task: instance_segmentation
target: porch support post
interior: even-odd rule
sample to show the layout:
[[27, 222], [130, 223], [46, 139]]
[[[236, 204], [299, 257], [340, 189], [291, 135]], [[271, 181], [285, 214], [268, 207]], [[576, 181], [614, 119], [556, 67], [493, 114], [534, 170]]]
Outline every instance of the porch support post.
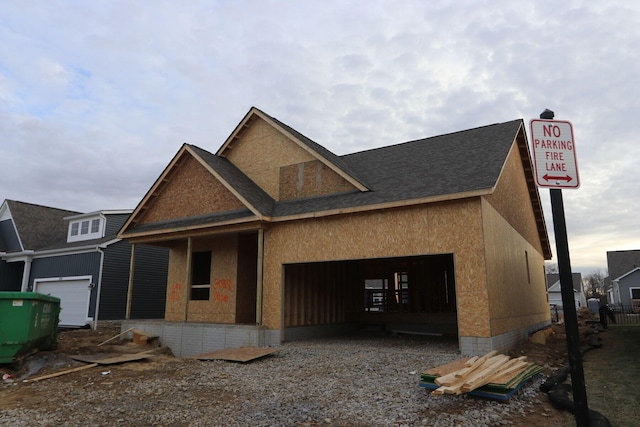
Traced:
[[188, 237], [187, 242], [186, 267], [185, 287], [183, 321], [187, 323], [188, 317], [188, 306], [190, 295], [191, 290], [192, 274], [192, 237]]
[[257, 250], [257, 280], [256, 293], [257, 291], [256, 300], [256, 324], [261, 326], [262, 322], [262, 311], [263, 289], [263, 280], [264, 248], [264, 229], [258, 229]]
[[134, 279], [135, 265], [136, 247], [136, 243], [131, 243], [130, 265], [129, 268], [129, 277], [127, 295], [126, 310], [125, 319], [130, 320], [131, 307], [132, 303], [132, 298]]
[[32, 260], [29, 256], [25, 258], [24, 263], [23, 273], [21, 285], [21, 292], [27, 292], [28, 287], [29, 283]]

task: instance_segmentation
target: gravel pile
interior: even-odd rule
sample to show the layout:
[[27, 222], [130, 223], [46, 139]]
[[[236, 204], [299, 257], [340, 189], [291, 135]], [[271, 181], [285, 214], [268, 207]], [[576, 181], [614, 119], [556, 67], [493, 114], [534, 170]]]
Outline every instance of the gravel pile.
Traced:
[[158, 426], [451, 426], [480, 427], [510, 425], [532, 411], [533, 406], [547, 397], [537, 391], [543, 378], [534, 379], [506, 403], [461, 396], [431, 396], [427, 390], [418, 385], [422, 371], [460, 358], [456, 343], [448, 340], [407, 337], [351, 337], [285, 343], [276, 354], [245, 364], [221, 361], [199, 361], [188, 359], [176, 359], [146, 370], [130, 371], [130, 364], [112, 366], [109, 375], [87, 370], [54, 379], [33, 383], [0, 383], [0, 391], [10, 392], [10, 388], [30, 387], [31, 393], [49, 396], [52, 405], [25, 406], [20, 409], [4, 409], [0, 401], [0, 426], [85, 426], [89, 425]]

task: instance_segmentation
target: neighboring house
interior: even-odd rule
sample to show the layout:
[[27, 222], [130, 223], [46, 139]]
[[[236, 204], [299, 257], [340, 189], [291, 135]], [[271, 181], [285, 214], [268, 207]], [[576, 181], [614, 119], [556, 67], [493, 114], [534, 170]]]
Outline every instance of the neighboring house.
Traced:
[[[549, 303], [561, 307], [563, 306], [561, 288], [559, 274], [555, 273], [547, 274], [547, 280]], [[575, 305], [576, 309], [587, 307], [587, 300], [584, 291], [582, 277], [581, 273], [572, 273], [572, 277], [574, 297]]]
[[[0, 207], [0, 291], [32, 291], [55, 296], [61, 298], [60, 326], [83, 326], [99, 320], [120, 320], [126, 318], [131, 248], [131, 244], [117, 237], [117, 232], [131, 214], [130, 210], [106, 210], [85, 214], [6, 199]], [[168, 254], [166, 249], [148, 246], [137, 249], [136, 280], [134, 284], [130, 308], [130, 317], [148, 319], [164, 317]]]
[[636, 270], [640, 267], [640, 250], [623, 250], [621, 251], [607, 251], [607, 263], [609, 275], [609, 281], [610, 285], [607, 289], [607, 299], [608, 303], [615, 307], [623, 305], [628, 309], [631, 304], [631, 299], [640, 299], [640, 282], [638, 282], [638, 275]]
[[544, 266], [551, 253], [537, 187], [534, 183], [524, 121], [517, 120], [341, 156], [335, 154], [264, 112], [252, 107], [215, 154], [187, 143], [181, 147], [128, 219], [118, 236], [131, 242], [158, 245], [170, 250], [165, 322], [124, 322], [122, 328], [139, 327], [155, 334], [178, 355], [184, 356], [227, 347], [266, 345], [348, 331], [367, 326], [415, 333], [456, 334], [462, 354], [476, 354], [508, 347], [531, 332], [550, 325]]

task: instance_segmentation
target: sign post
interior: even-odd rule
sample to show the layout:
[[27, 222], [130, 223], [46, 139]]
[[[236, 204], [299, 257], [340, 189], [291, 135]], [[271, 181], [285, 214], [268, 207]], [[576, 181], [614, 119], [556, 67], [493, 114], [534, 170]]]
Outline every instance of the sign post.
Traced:
[[540, 116], [540, 120], [533, 119], [530, 123], [537, 186], [542, 187], [550, 187], [550, 193], [559, 272], [566, 334], [567, 339], [569, 366], [571, 374], [572, 390], [574, 400], [576, 427], [590, 427], [590, 422], [579, 334], [567, 235], [562, 194], [562, 188], [579, 188], [579, 180], [571, 122], [553, 121], [554, 113], [546, 109]]

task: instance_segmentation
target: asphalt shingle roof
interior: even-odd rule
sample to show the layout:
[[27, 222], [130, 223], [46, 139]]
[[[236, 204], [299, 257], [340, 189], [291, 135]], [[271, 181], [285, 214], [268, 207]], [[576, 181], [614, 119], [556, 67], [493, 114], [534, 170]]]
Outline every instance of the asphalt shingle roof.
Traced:
[[356, 191], [319, 197], [281, 202], [277, 202], [274, 206], [273, 216], [282, 216], [334, 209], [410, 200], [489, 189], [495, 185], [522, 121], [515, 121], [399, 144], [342, 156], [342, 160], [357, 174], [371, 191], [365, 192]]
[[[277, 202], [227, 159], [192, 145], [190, 149], [214, 170], [255, 208], [264, 216], [273, 218], [364, 206], [440, 197], [456, 194], [462, 195], [477, 191], [489, 191], [496, 185], [508, 154], [523, 124], [522, 119], [501, 123], [341, 156], [337, 156], [283, 123], [276, 122], [317, 153], [362, 183], [369, 191], [352, 190], [348, 192]], [[155, 231], [177, 227], [210, 224], [230, 220], [235, 214], [240, 218], [251, 214], [249, 210], [243, 213], [236, 212], [230, 217], [225, 214], [215, 214], [179, 219], [151, 224], [132, 224], [125, 233]]]
[[117, 238], [116, 233], [112, 233], [102, 238], [72, 242], [67, 242], [68, 222], [64, 218], [81, 214], [80, 212], [66, 210], [17, 201], [6, 200], [21, 241], [25, 250], [43, 251], [67, 248], [81, 247], [91, 245], [97, 245], [111, 241]]
[[60, 209], [11, 200], [6, 200], [20, 239], [25, 250], [37, 250], [62, 240], [66, 241], [67, 231], [67, 225], [62, 218], [80, 214], [78, 212]]

